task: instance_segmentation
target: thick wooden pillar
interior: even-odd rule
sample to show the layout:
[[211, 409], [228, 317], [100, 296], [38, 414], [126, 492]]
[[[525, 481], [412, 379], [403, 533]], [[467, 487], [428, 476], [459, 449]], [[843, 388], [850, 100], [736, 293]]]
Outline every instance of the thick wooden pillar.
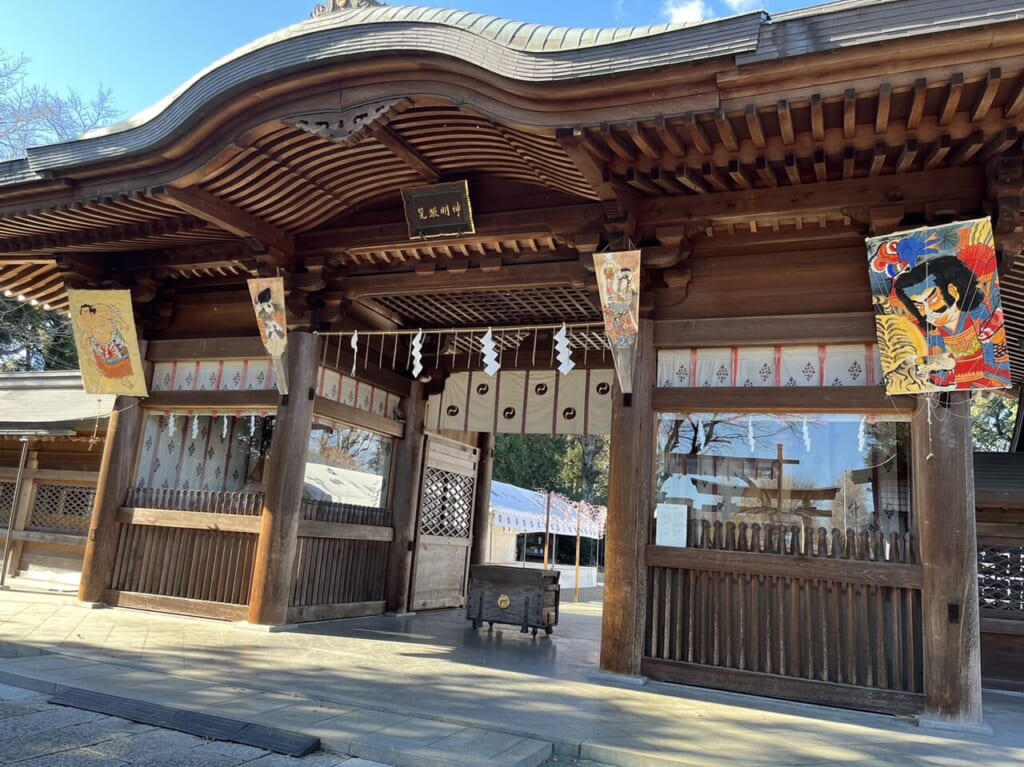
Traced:
[[277, 411], [266, 477], [266, 487], [259, 539], [255, 558], [249, 610], [249, 623], [277, 626], [286, 623], [292, 582], [304, 481], [304, 470], [313, 411], [318, 339], [308, 332], [289, 333], [285, 362], [288, 379], [288, 395], [282, 397]]
[[650, 321], [641, 321], [633, 372], [632, 395], [623, 395], [619, 387], [615, 386], [611, 431], [609, 484], [605, 563], [606, 567], [600, 664], [603, 671], [633, 676], [641, 675], [646, 597], [646, 576], [645, 549], [648, 543], [650, 525], [652, 477], [654, 469], [654, 416], [652, 398], [656, 377], [656, 357], [653, 346], [653, 328]]
[[401, 406], [406, 418], [404, 436], [397, 446], [392, 473], [394, 484], [392, 503], [394, 534], [389, 557], [386, 590], [386, 608], [389, 612], [402, 613], [407, 612], [410, 593], [413, 552], [416, 535], [424, 443], [424, 424], [426, 401], [421, 383], [412, 382], [408, 397], [402, 401]]
[[491, 520], [489, 511], [493, 468], [495, 434], [489, 433], [480, 433], [478, 442], [479, 454], [470, 560], [470, 564], [486, 564], [490, 556], [490, 542]]
[[121, 396], [115, 399], [107, 430], [86, 546], [78, 599], [88, 602], [102, 602], [104, 592], [111, 584], [117, 550], [119, 530], [117, 515], [120, 507], [124, 504], [128, 489], [131, 485], [142, 432], [145, 413], [138, 398]]
[[923, 399], [915, 412], [912, 426], [914, 506], [918, 523], [919, 547], [923, 568], [923, 643], [926, 708], [922, 724], [968, 728], [982, 726], [982, 714], [976, 530], [970, 409], [971, 394], [965, 391], [930, 395], [930, 418], [928, 400]]

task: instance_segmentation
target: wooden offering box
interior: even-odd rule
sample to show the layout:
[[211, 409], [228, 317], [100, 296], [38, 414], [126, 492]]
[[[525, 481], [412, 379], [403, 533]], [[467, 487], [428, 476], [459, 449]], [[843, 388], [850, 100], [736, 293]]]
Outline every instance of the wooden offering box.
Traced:
[[467, 605], [467, 619], [471, 620], [475, 630], [485, 621], [492, 627], [494, 623], [504, 623], [518, 625], [524, 634], [531, 628], [535, 637], [538, 629], [543, 629], [549, 636], [558, 621], [560, 587], [558, 583], [560, 572], [556, 570], [544, 570], [509, 566], [473, 565], [470, 569], [470, 576]]

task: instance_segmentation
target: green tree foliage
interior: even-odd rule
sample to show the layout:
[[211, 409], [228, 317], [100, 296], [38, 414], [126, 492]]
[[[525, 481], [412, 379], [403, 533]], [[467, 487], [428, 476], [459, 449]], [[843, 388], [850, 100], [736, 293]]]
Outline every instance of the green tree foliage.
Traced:
[[971, 405], [973, 442], [975, 452], [1008, 452], [1014, 430], [1018, 404], [1015, 396], [999, 391], [981, 393], [974, 398]]
[[0, 369], [4, 372], [50, 370], [71, 370], [79, 368], [68, 316], [10, 298], [0, 298]]
[[561, 493], [573, 500], [583, 500], [599, 505], [607, 504], [608, 439], [604, 437], [526, 435], [498, 434], [495, 441], [494, 479], [528, 489]]

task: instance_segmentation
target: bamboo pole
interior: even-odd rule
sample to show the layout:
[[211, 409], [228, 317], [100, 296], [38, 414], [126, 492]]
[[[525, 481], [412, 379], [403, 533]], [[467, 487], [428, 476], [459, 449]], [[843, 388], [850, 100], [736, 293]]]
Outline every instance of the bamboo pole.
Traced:
[[581, 527], [580, 512], [581, 502], [576, 503], [576, 539], [575, 562], [575, 579], [574, 602], [579, 602], [580, 579], [580, 559], [581, 537]]
[[547, 493], [546, 504], [545, 533], [544, 540], [543, 569], [548, 570], [550, 537], [550, 523], [551, 497], [552, 493], [550, 491]]

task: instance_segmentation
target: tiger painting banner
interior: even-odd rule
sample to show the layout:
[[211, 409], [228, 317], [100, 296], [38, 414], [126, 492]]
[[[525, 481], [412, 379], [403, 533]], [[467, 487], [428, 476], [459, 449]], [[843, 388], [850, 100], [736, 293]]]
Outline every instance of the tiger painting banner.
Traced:
[[1007, 388], [1011, 383], [1010, 366], [996, 266], [996, 257], [990, 220], [985, 218], [905, 231], [866, 239], [868, 261], [879, 348], [887, 394], [910, 394], [949, 390]]
[[91, 394], [110, 394], [143, 397], [148, 396], [132, 309], [131, 294], [129, 290], [68, 290], [70, 318], [85, 391]]
[[630, 393], [632, 389], [632, 374], [638, 330], [640, 269], [641, 250], [595, 253], [594, 261], [605, 326], [605, 332], [612, 354], [620, 387], [623, 393]]

